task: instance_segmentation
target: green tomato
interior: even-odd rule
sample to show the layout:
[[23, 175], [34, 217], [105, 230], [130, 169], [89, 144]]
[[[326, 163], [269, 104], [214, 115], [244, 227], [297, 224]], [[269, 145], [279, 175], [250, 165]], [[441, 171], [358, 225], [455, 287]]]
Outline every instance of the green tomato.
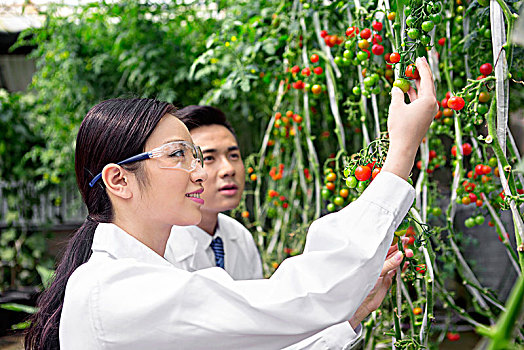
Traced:
[[377, 83], [380, 79], [380, 78], [379, 74], [375, 73], [374, 72], [371, 76], [372, 80], [373, 78], [374, 83]]
[[439, 0], [438, 3], [437, 1], [433, 7], [433, 11], [431, 11], [435, 14], [440, 13], [442, 9], [442, 4]]
[[[483, 36], [486, 39], [491, 39], [491, 31], [490, 29], [486, 29], [485, 31], [484, 29]], [[489, 2], [488, 3], [489, 5]]]
[[349, 176], [349, 172], [350, 172], [349, 168], [345, 167], [347, 168], [344, 168], [343, 173], [344, 177], [348, 178], [347, 177]]
[[428, 35], [425, 34], [421, 36], [419, 40], [420, 40], [420, 42], [424, 45], [428, 45], [431, 41], [431, 37]]
[[331, 190], [330, 192], [327, 188], [323, 188], [321, 192], [321, 195], [324, 200], [325, 200], [329, 199], [331, 195]]
[[487, 7], [489, 5], [490, 1], [488, 0], [478, 0], [479, 5], [483, 7]]
[[344, 203], [344, 199], [342, 197], [338, 196], [334, 198], [333, 203], [338, 206], [342, 206]]
[[468, 92], [465, 96], [465, 100], [468, 102], [472, 101], [474, 99], [475, 95], [473, 92]]
[[346, 179], [346, 186], [352, 189], [356, 187], [358, 183], [358, 181], [355, 176], [351, 176]]
[[471, 218], [466, 219], [464, 223], [467, 228], [471, 228], [475, 226], [476, 224], [475, 219], [473, 217], [469, 217]]
[[337, 66], [342, 65], [342, 58], [340, 56], [336, 56], [334, 59], [334, 62]]
[[406, 19], [406, 25], [409, 27], [413, 27], [413, 26], [415, 22], [415, 17], [414, 17], [410, 15]]
[[368, 184], [368, 182], [366, 181], [359, 181], [357, 185], [356, 190], [360, 193], [362, 193], [366, 188]]
[[356, 87], [353, 87], [352, 91], [354, 95], [360, 96], [361, 94], [361, 88], [358, 86], [354, 86]]
[[438, 14], [431, 14], [429, 17], [429, 18], [433, 23], [437, 25], [441, 23], [442, 21], [442, 17], [441, 15], [437, 13]]
[[439, 207], [435, 207], [431, 209], [433, 210], [431, 211], [433, 215], [438, 217], [439, 216], [442, 214], [442, 209]]
[[406, 217], [404, 217], [402, 221], [398, 227], [397, 226], [397, 231], [402, 230], [407, 230], [410, 224], [409, 219]]
[[420, 31], [418, 29], [412, 28], [408, 30], [407, 34], [409, 38], [414, 39], [414, 40], [419, 38], [420, 34]]
[[404, 12], [405, 16], [409, 16], [411, 13], [411, 8], [408, 6], [407, 5], [404, 9]]
[[464, 11], [464, 7], [462, 6], [457, 6], [456, 11], [458, 13], [463, 13]]
[[368, 55], [367, 53], [363, 51], [359, 51], [356, 56], [358, 61], [364, 61], [368, 59]]
[[480, 215], [479, 215], [477, 216], [476, 216], [474, 220], [475, 220], [475, 224], [478, 225], [482, 225], [485, 221], [485, 220], [484, 216]]
[[363, 82], [365, 87], [369, 88], [369, 87], [373, 86], [375, 82], [372, 77], [368, 76], [369, 77], [364, 78]]
[[343, 57], [348, 59], [353, 57], [353, 52], [349, 50], [345, 50], [343, 53]]
[[421, 25], [422, 30], [426, 32], [430, 32], [434, 27], [434, 23], [430, 20], [426, 21], [424, 21]]
[[345, 66], [349, 66], [351, 63], [351, 59], [349, 59], [345, 57], [343, 57], [342, 60], [342, 65]]
[[381, 86], [375, 86], [371, 91], [371, 93], [376, 95], [380, 93], [382, 91], [380, 87]]
[[461, 23], [463, 22], [463, 16], [459, 15], [455, 17], [455, 22], [460, 24]]
[[410, 85], [409, 81], [403, 78], [399, 78], [394, 81], [393, 86], [399, 87], [404, 93], [407, 93], [411, 85]]
[[274, 208], [272, 207], [268, 209], [267, 213], [267, 217], [271, 219], [275, 217], [277, 213], [277, 210]]
[[496, 158], [495, 157], [491, 157], [488, 161], [488, 165], [493, 168], [497, 167], [498, 166], [498, 162]]
[[353, 41], [346, 41], [344, 45], [345, 48], [347, 49], [351, 49], [354, 45]]
[[429, 13], [433, 12], [434, 7], [434, 3], [431, 1], [427, 3], [426, 6], [426, 11]]
[[487, 113], [489, 109], [489, 107], [485, 104], [479, 103], [477, 107], [477, 112], [482, 115]]
[[329, 203], [327, 206], [327, 210], [330, 212], [334, 212], [336, 209], [336, 207], [334, 203]]
[[461, 77], [457, 77], [455, 78], [454, 78], [453, 82], [453, 86], [457, 88], [461, 88], [463, 85], [464, 84], [463, 79], [459, 78]]

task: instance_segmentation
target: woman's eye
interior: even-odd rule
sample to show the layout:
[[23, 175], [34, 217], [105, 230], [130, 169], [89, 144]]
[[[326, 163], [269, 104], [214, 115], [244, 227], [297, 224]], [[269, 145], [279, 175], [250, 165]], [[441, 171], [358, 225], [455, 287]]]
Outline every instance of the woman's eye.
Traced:
[[169, 157], [183, 157], [185, 156], [185, 152], [182, 150], [177, 150], [173, 151], [173, 152], [169, 154]]

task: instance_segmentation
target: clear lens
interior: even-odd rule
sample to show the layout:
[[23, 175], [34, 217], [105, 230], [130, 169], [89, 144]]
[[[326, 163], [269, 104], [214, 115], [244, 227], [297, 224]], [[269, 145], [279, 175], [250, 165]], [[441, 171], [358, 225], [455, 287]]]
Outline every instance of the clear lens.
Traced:
[[159, 166], [162, 168], [179, 168], [191, 171], [195, 169], [199, 161], [202, 166], [203, 157], [200, 148], [184, 141], [176, 141], [163, 145], [152, 152], [155, 154], [159, 154], [155, 157], [159, 162]]

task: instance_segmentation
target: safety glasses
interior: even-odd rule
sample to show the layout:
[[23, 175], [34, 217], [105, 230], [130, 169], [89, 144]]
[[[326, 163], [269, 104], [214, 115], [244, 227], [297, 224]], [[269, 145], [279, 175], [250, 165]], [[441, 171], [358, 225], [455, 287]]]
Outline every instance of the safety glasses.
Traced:
[[[126, 159], [117, 163], [119, 165], [127, 164], [148, 159], [156, 159], [160, 168], [175, 169], [181, 169], [191, 173], [198, 165], [203, 166], [203, 155], [200, 147], [185, 141], [174, 141], [165, 144], [150, 151], [142, 153]], [[98, 173], [91, 181], [88, 186], [92, 187], [101, 177], [103, 173]]]

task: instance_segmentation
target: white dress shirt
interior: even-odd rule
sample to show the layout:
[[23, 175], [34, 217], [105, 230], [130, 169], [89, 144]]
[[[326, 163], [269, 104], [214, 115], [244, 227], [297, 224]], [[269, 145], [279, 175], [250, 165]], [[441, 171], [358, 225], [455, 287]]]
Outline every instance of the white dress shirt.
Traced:
[[381, 172], [359, 199], [338, 212], [323, 217], [313, 222], [309, 230], [303, 254], [286, 259], [269, 279], [234, 281], [225, 270], [216, 267], [190, 272], [177, 268], [143, 244], [113, 224], [99, 224], [94, 235], [91, 258], [71, 275], [66, 288], [59, 332], [61, 349], [158, 349], [243, 349], [262, 350], [281, 349], [313, 335], [328, 327], [350, 319], [376, 282], [393, 237], [393, 233], [411, 206], [415, 192], [408, 183], [393, 174]]
[[240, 223], [234, 219], [222, 213], [218, 214], [217, 228], [213, 237], [197, 226], [174, 226], [171, 231], [164, 255], [165, 259], [172, 263], [176, 267], [189, 271], [195, 271], [216, 266], [214, 253], [210, 245], [213, 239], [220, 237], [223, 242], [225, 254], [225, 269], [234, 280], [240, 280], [259, 279], [263, 278], [261, 259], [255, 243], [250, 232]]

